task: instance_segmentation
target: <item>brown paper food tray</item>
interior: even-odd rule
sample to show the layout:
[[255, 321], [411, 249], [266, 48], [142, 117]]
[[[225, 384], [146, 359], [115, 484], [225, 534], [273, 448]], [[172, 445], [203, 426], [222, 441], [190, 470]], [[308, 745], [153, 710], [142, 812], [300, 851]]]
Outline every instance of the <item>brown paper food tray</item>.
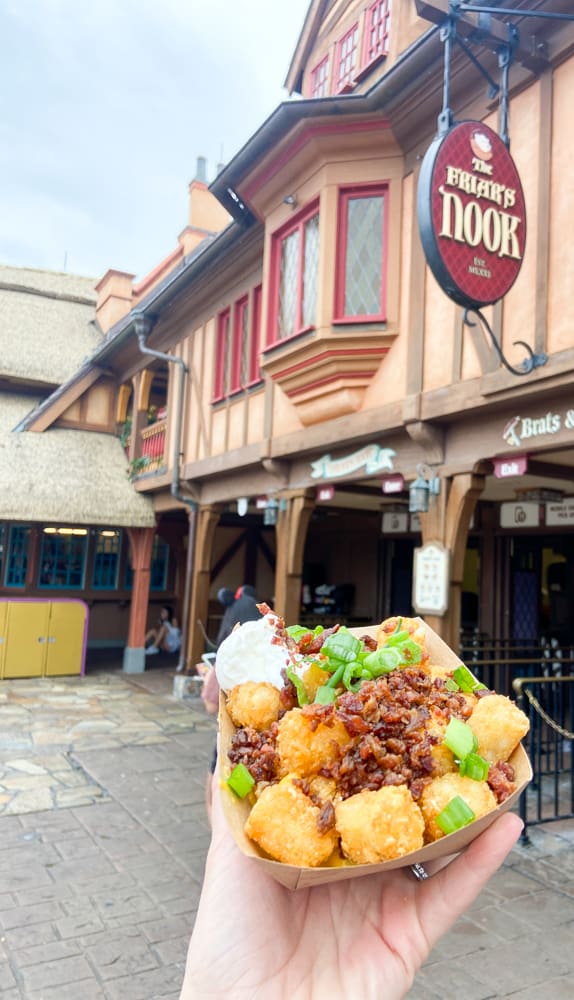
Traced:
[[[249, 801], [238, 799], [225, 783], [231, 769], [227, 754], [235, 728], [226, 710], [225, 696], [221, 693], [219, 717], [219, 754], [221, 777], [221, 793], [224, 812], [233, 836], [242, 853], [251, 858], [277, 881], [292, 890], [372, 874], [384, 872], [418, 863], [424, 865], [433, 860], [459, 853], [467, 846], [499, 816], [517, 805], [520, 796], [532, 778], [530, 763], [522, 744], [515, 750], [509, 761], [515, 771], [516, 791], [496, 809], [462, 829], [440, 839], [416, 852], [412, 852], [392, 861], [378, 864], [347, 864], [337, 867], [297, 867], [275, 861], [265, 856], [246, 835], [243, 828], [250, 810]], [[426, 647], [432, 663], [454, 670], [462, 662], [439, 636], [428, 626], [418, 619], [424, 627]], [[376, 627], [349, 629], [357, 637], [376, 634]]]

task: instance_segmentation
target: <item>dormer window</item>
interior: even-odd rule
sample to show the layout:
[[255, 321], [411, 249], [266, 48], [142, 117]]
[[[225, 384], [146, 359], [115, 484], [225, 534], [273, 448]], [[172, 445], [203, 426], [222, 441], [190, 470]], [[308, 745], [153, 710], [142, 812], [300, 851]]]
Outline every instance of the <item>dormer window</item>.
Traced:
[[380, 58], [388, 55], [391, 6], [391, 0], [377, 0], [367, 8], [366, 15], [365, 36], [364, 65], [368, 65]]
[[356, 22], [349, 31], [341, 38], [337, 44], [336, 85], [337, 92], [341, 93], [350, 90], [353, 84], [357, 63], [357, 53], [359, 28]]
[[312, 71], [311, 76], [311, 98], [319, 98], [327, 96], [328, 91], [329, 57], [328, 53]]

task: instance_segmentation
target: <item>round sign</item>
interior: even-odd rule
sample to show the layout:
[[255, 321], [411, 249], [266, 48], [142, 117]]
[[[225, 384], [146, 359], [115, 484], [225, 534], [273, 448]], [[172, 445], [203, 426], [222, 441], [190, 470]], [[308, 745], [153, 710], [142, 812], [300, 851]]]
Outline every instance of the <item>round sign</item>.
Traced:
[[435, 139], [425, 155], [421, 168], [417, 198], [417, 209], [420, 235], [427, 262], [440, 286], [454, 301], [465, 307], [478, 308], [498, 301], [510, 290], [520, 271], [525, 250], [526, 228], [525, 201], [519, 174], [506, 145], [492, 129], [480, 122], [468, 121], [456, 125]]

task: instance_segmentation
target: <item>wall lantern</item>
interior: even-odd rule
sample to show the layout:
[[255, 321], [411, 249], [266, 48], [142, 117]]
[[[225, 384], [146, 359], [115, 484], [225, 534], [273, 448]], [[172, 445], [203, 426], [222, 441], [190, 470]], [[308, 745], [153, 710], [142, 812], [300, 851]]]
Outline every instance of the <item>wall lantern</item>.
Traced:
[[272, 526], [276, 525], [279, 505], [276, 499], [272, 497], [268, 498], [264, 513], [263, 521], [265, 526]]
[[429, 509], [429, 500], [430, 496], [438, 496], [440, 489], [440, 479], [431, 475], [427, 478], [424, 465], [417, 465], [417, 477], [411, 484], [409, 488], [409, 513], [415, 514], [426, 513]]

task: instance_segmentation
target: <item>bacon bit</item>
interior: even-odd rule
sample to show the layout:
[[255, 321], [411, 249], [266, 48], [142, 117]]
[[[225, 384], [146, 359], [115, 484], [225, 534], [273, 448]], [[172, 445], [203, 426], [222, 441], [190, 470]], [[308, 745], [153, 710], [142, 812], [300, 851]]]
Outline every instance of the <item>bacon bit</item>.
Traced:
[[490, 766], [487, 782], [494, 794], [499, 804], [506, 800], [514, 791], [516, 787], [515, 782], [515, 775], [513, 767], [507, 762], [500, 761], [496, 764]]
[[317, 819], [317, 828], [320, 835], [335, 827], [335, 810], [333, 804], [330, 800], [326, 800], [321, 807], [319, 815]]

